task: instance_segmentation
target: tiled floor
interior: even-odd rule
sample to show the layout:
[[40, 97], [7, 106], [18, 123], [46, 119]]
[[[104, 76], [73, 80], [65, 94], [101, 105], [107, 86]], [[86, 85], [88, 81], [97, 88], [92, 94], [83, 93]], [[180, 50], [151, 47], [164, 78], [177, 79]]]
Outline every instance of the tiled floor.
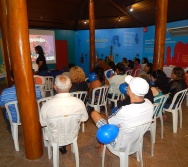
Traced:
[[[188, 109], [184, 100], [183, 105], [183, 129], [178, 128], [178, 133], [174, 134], [172, 132], [172, 119], [171, 114], [167, 114], [167, 118], [164, 123], [164, 139], [160, 139], [160, 120], [157, 121], [157, 129], [156, 140], [153, 158], [150, 154], [150, 134], [148, 131], [144, 138], [143, 155], [144, 167], [187, 167], [188, 165]], [[20, 151], [18, 152], [15, 151], [13, 141], [11, 136], [9, 132], [7, 131], [5, 123], [1, 114], [0, 115], [0, 167], [37, 167], [52, 167], [52, 160], [49, 160], [47, 154], [47, 149], [43, 147], [43, 155], [40, 159], [32, 161], [25, 158], [23, 137], [21, 127], [19, 129], [19, 141]], [[79, 154], [80, 160], [80, 167], [101, 167], [101, 159], [95, 147], [97, 143], [95, 135], [97, 129], [96, 128], [90, 118], [85, 125], [85, 132], [83, 133], [80, 131], [78, 139]], [[59, 154], [60, 162], [60, 167], [75, 167], [75, 161], [74, 154], [70, 150], [70, 146], [68, 146], [68, 151], [66, 155]], [[105, 163], [105, 167], [119, 167], [119, 158], [107, 152]], [[129, 156], [129, 167], [138, 167], [139, 163], [136, 161], [136, 157], [136, 155]]]

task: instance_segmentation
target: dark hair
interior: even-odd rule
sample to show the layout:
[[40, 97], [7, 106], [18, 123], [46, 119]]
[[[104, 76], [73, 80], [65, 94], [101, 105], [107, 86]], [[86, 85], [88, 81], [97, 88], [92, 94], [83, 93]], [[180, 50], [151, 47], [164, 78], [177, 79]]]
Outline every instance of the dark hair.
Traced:
[[71, 68], [75, 66], [75, 64], [71, 63], [69, 64], [68, 65], [68, 70], [70, 71]]
[[105, 58], [105, 62], [109, 61], [110, 59], [107, 55]]
[[147, 74], [151, 74], [152, 72], [152, 67], [153, 65], [154, 64], [150, 63], [145, 64], [149, 67], [149, 72], [148, 70]]
[[172, 71], [173, 74], [175, 74], [178, 80], [181, 79], [185, 79], [185, 72], [183, 68], [181, 67], [174, 67]]
[[95, 68], [95, 72], [97, 76], [97, 77], [101, 83], [104, 83], [105, 81], [105, 77], [103, 68], [99, 67], [97, 67]]
[[129, 63], [128, 66], [129, 67], [132, 69], [134, 68], [134, 64], [132, 60], [128, 60]]
[[124, 57], [122, 58], [123, 62], [127, 63], [127, 59], [128, 58]]
[[112, 61], [111, 60], [108, 64], [110, 68], [114, 70], [115, 71], [116, 70], [116, 66], [114, 62]]
[[165, 73], [161, 70], [156, 70], [152, 72], [151, 75], [151, 77], [152, 75], [155, 80], [156, 78], [155, 84], [154, 82], [154, 86], [159, 88], [164, 94], [168, 93], [169, 89], [168, 86], [169, 88], [169, 83], [168, 78], [167, 78]]
[[35, 46], [35, 48], [38, 52], [38, 54], [43, 54], [44, 56], [44, 53], [43, 48], [39, 45], [37, 46]]
[[119, 63], [117, 64], [116, 65], [116, 70], [117, 68], [120, 72], [124, 72], [125, 68], [124, 64], [120, 63]]
[[150, 80], [147, 75], [143, 74], [141, 74], [140, 77], [146, 80], [149, 85], [149, 87], [151, 87], [151, 83]]
[[140, 59], [139, 58], [135, 58], [135, 61], [139, 63], [140, 65]]
[[150, 63], [149, 62], [147, 58], [145, 57], [143, 57], [142, 62], [144, 64], [148, 63], [146, 64]]

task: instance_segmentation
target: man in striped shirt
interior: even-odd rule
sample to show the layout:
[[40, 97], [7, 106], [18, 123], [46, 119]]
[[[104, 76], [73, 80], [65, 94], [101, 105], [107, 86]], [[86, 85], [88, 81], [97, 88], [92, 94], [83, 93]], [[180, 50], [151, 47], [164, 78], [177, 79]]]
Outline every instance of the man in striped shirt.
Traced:
[[[10, 124], [8, 119], [8, 115], [5, 108], [4, 108], [6, 103], [11, 102], [17, 100], [16, 89], [14, 84], [12, 87], [4, 89], [2, 92], [2, 94], [0, 96], [0, 105], [2, 109], [3, 116], [5, 120], [7, 125], [7, 128], [10, 132]], [[16, 110], [14, 106], [14, 105], [13, 105], [9, 107], [13, 121], [14, 122], [18, 121], [17, 120], [17, 117]], [[35, 87], [36, 97], [37, 100], [41, 98], [42, 98], [41, 93], [39, 87]], [[11, 78], [14, 83], [14, 81], [13, 70], [12, 72], [11, 70]]]

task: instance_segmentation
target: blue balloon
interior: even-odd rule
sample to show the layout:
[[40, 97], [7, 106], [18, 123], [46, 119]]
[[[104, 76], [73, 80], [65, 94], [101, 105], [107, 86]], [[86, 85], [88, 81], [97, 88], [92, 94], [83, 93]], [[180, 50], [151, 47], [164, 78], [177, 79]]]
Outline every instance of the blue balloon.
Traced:
[[96, 136], [99, 142], [103, 144], [109, 144], [115, 140], [118, 135], [119, 131], [119, 129], [116, 125], [110, 124], [106, 124], [102, 126], [101, 126], [98, 130], [96, 134]]
[[97, 80], [97, 78], [95, 72], [93, 72], [89, 74], [89, 81], [90, 83], [96, 80]]
[[150, 79], [150, 83], [153, 87], [155, 83], [151, 80]]
[[109, 78], [110, 78], [110, 75], [115, 73], [114, 72], [113, 70], [108, 70], [106, 74], [106, 77]]
[[129, 84], [123, 83], [119, 86], [119, 88], [120, 92], [124, 94], [126, 94], [127, 89], [128, 85]]
[[118, 107], [114, 107], [111, 112], [113, 115], [118, 109]]

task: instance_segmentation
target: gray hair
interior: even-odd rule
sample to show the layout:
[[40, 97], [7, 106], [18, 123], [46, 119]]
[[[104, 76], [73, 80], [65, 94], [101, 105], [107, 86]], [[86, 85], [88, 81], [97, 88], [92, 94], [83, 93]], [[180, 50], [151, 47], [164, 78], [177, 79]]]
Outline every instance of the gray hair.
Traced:
[[68, 90], [70, 89], [72, 85], [71, 82], [70, 78], [66, 76], [59, 75], [57, 76], [56, 76], [55, 80], [55, 84], [57, 87], [59, 89], [63, 91]]

